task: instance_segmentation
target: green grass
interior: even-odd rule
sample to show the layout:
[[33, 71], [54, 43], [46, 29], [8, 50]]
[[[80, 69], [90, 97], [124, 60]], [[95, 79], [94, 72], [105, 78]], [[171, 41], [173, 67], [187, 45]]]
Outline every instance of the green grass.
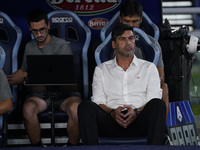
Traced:
[[191, 105], [192, 109], [194, 115], [200, 115], [200, 105]]

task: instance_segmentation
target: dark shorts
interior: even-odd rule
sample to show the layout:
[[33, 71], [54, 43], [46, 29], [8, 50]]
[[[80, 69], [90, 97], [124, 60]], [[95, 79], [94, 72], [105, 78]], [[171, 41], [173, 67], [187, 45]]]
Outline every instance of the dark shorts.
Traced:
[[[62, 94], [64, 93], [54, 93], [50, 92], [52, 93], [42, 92], [38, 93], [34, 92], [36, 93], [30, 93], [27, 95], [26, 96], [26, 100], [31, 97], [37, 97], [45, 101], [47, 105], [47, 109], [50, 110], [51, 108], [51, 99], [54, 100], [54, 108], [56, 109], [60, 109], [60, 106], [63, 101], [72, 96], [82, 97], [80, 96], [82, 95], [78, 92], [74, 92], [66, 93]], [[57, 96], [54, 95], [57, 94]]]

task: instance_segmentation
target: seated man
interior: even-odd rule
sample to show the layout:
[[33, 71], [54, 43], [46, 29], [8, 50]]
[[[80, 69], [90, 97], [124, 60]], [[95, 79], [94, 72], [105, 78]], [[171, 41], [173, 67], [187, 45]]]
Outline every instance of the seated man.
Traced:
[[[50, 24], [48, 21], [47, 13], [42, 10], [38, 9], [33, 9], [28, 15], [28, 22], [29, 28], [35, 38], [27, 44], [25, 48], [24, 57], [21, 69], [12, 74], [7, 76], [8, 80], [11, 85], [22, 84], [25, 77], [27, 77], [27, 55], [72, 55], [72, 51], [68, 43], [64, 40], [51, 35], [48, 32], [50, 28]], [[44, 111], [49, 108], [51, 103], [49, 98], [44, 99], [46, 94], [43, 92], [32, 92], [26, 96], [26, 99], [23, 108], [24, 124], [31, 142], [32, 146], [43, 146], [40, 135], [40, 127], [38, 118], [38, 114]], [[76, 92], [70, 93], [69, 91], [68, 93], [64, 93], [65, 97], [60, 97], [60, 99], [54, 102], [56, 110], [56, 106], [57, 107], [64, 111], [68, 116], [67, 130], [68, 134], [68, 145], [77, 145], [79, 141], [79, 134], [78, 121], [77, 110], [78, 106], [81, 101], [80, 93]]]
[[12, 98], [13, 98], [9, 84], [6, 78], [6, 76], [3, 71], [4, 70], [0, 69], [0, 115], [1, 115], [8, 112], [12, 110], [13, 106], [13, 103]]
[[[113, 59], [103, 63], [95, 68], [93, 79], [92, 90], [93, 94], [91, 99], [93, 101], [86, 101], [80, 104], [78, 110], [80, 136], [84, 145], [99, 145], [99, 137], [130, 137], [147, 136], [147, 143], [150, 145], [160, 145], [164, 144], [164, 134], [166, 127], [166, 107], [165, 102], [161, 100], [162, 94], [162, 90], [160, 87], [160, 80], [158, 72], [155, 65], [152, 63], [138, 58], [134, 55], [135, 39], [133, 28], [131, 26], [124, 24], [120, 24], [113, 29], [112, 36], [112, 46], [116, 53], [116, 57]], [[123, 113], [123, 109], [128, 112]]]
[[[143, 18], [142, 13], [143, 9], [141, 4], [135, 0], [126, 0], [122, 5], [120, 9], [120, 14], [119, 18], [121, 23], [126, 24], [127, 24], [133, 27], [137, 27], [139, 28]], [[167, 109], [166, 110], [166, 117], [167, 119], [169, 108], [168, 90], [168, 87], [166, 83], [163, 81], [165, 81], [164, 76], [164, 65], [162, 56], [162, 52], [161, 48], [159, 44], [154, 38], [149, 35], [148, 36], [152, 43], [156, 44], [159, 47], [160, 51], [160, 55], [159, 60], [157, 66], [157, 67], [161, 81], [161, 87], [163, 91], [163, 100], [165, 101]], [[135, 55], [139, 58], [142, 58], [140, 50], [137, 48], [135, 51]], [[143, 29], [144, 31], [145, 33], [145, 29]]]

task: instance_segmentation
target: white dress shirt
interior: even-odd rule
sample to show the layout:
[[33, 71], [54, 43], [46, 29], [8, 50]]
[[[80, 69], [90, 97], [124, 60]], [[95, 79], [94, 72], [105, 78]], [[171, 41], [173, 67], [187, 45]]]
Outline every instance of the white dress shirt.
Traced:
[[153, 98], [157, 98], [161, 99], [162, 95], [162, 90], [160, 87], [160, 80], [158, 72], [156, 67], [153, 63], [137, 58], [135, 55], [134, 58], [128, 69], [125, 71], [119, 66], [118, 66], [116, 61], [116, 57], [113, 59], [103, 63], [95, 68], [95, 72], [94, 72], [92, 88], [93, 92], [93, 96], [91, 98], [92, 101], [98, 104], [104, 104], [108, 107], [114, 109], [120, 106], [128, 105], [134, 108], [139, 108], [144, 105]]

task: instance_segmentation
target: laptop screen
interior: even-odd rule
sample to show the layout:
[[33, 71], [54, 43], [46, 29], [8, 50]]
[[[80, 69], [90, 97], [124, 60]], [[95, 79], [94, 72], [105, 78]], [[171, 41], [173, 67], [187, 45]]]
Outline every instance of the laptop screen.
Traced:
[[27, 84], [59, 84], [75, 84], [74, 65], [73, 55], [28, 55], [27, 58], [27, 74], [28, 79], [27, 80]]

